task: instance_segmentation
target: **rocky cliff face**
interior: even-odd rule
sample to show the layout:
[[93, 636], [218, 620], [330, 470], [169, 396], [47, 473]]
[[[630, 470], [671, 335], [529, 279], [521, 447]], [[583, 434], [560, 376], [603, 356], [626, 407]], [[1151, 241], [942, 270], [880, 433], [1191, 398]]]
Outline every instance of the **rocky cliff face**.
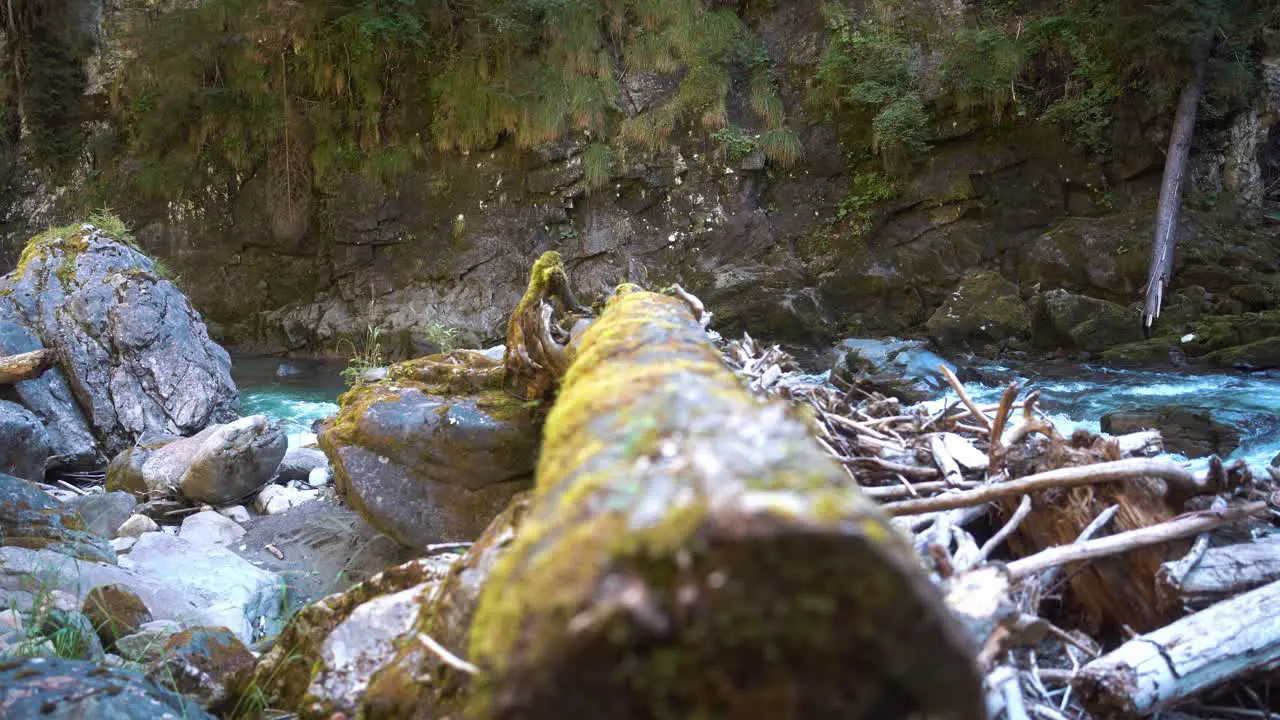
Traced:
[[[1118, 152], [1103, 164], [1070, 147], [1055, 130], [1020, 121], [997, 125], [959, 115], [934, 122], [931, 152], [896, 181], [892, 199], [877, 200], [872, 179], [851, 175], [832, 126], [806, 108], [805, 100], [827, 33], [818, 2], [777, 3], [749, 18], [778, 68], [783, 99], [804, 146], [803, 160], [789, 171], [774, 166], [750, 143], [731, 153], [702, 133], [674, 134], [667, 149], [615, 162], [608, 185], [589, 193], [584, 178], [585, 138], [573, 138], [530, 152], [501, 142], [484, 153], [431, 153], [393, 183], [348, 176], [313, 187], [300, 205], [281, 206], [264, 167], [231, 185], [209, 186], [197, 201], [144, 203], [122, 186], [105, 190], [110, 203], [134, 225], [143, 248], [165, 260], [218, 339], [234, 350], [334, 354], [377, 324], [393, 356], [432, 350], [435, 327], [456, 326], [464, 343], [500, 339], [506, 314], [519, 298], [529, 260], [544, 249], [560, 249], [575, 285], [589, 293], [625, 280], [680, 282], [707, 301], [723, 331], [743, 330], [803, 345], [855, 333], [921, 333], [969, 275], [992, 270], [1011, 283], [1017, 300], [1036, 308], [1038, 292], [1061, 289], [1126, 306], [1136, 302], [1144, 273], [1167, 118], [1122, 116], [1117, 121]], [[1195, 286], [1207, 299], [1197, 314], [1269, 309], [1280, 299], [1274, 226], [1223, 220], [1219, 210], [1187, 213], [1174, 291]], [[1265, 121], [1280, 107], [1279, 53], [1262, 62], [1263, 86], [1253, 107], [1202, 140], [1196, 160], [1200, 187], [1227, 191], [1253, 209], [1263, 206], [1280, 144]], [[85, 0], [84, 27], [97, 45], [87, 65], [89, 107], [108, 105], [112, 79], [131, 52], [125, 31], [168, 4], [126, 0]], [[57, 186], [22, 165], [6, 192], [4, 225], [10, 257], [32, 228], [59, 216], [92, 172], [92, 155], [69, 183]], [[671, 91], [657, 76], [625, 84], [626, 104], [640, 108]], [[976, 348], [1026, 345], [1030, 334], [955, 336], [948, 330], [947, 341]], [[751, 129], [744, 96], [731, 95], [730, 120]], [[110, 119], [104, 114], [85, 123], [91, 134]]]

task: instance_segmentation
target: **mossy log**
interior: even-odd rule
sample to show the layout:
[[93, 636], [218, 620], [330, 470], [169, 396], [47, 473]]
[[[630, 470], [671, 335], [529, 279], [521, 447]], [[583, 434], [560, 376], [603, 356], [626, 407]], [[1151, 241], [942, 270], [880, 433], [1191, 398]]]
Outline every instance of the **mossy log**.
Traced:
[[910, 546], [812, 438], [806, 425], [784, 403], [763, 403], [752, 396], [724, 364], [687, 304], [676, 298], [622, 286], [583, 338], [547, 421], [532, 510], [484, 588], [471, 630], [469, 656], [480, 668], [468, 718], [600, 718], [829, 717], [887, 720], [919, 712], [930, 718], [983, 718], [979, 676], [969, 641], [923, 573]]
[[38, 377], [54, 365], [57, 355], [55, 351], [50, 349], [42, 349], [15, 355], [0, 357], [0, 385], [6, 385]]

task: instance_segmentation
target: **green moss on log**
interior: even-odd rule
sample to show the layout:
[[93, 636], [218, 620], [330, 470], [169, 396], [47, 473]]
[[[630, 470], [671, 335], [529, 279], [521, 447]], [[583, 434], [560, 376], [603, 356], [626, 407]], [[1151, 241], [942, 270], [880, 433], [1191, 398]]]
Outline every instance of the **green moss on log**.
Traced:
[[602, 316], [586, 333], [546, 424], [533, 507], [514, 543], [485, 587], [471, 632], [469, 656], [486, 671], [468, 711], [477, 718], [826, 716], [880, 718], [944, 709], [956, 717], [981, 717], [979, 682], [968, 646], [920, 569], [912, 549], [810, 436], [806, 425], [780, 403], [760, 403], [732, 375], [682, 301], [630, 287], [619, 288]]

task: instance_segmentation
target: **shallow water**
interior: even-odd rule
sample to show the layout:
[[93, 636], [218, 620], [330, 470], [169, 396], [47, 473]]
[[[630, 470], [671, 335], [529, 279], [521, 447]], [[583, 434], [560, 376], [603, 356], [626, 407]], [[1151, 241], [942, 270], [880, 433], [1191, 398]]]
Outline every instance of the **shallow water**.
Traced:
[[[317, 420], [336, 414], [339, 410], [335, 399], [347, 388], [340, 373], [346, 364], [329, 362], [292, 360], [285, 361], [277, 358], [233, 358], [232, 374], [240, 393], [242, 415], [260, 414], [279, 419], [285, 422], [291, 446], [313, 442], [312, 424]], [[279, 375], [278, 371], [282, 365], [294, 369], [295, 374]]]
[[[965, 385], [978, 403], [996, 403], [1008, 382], [1016, 380], [1025, 385], [1024, 394], [1033, 388], [1041, 390], [1041, 405], [1065, 436], [1080, 427], [1098, 433], [1101, 416], [1109, 411], [1130, 407], [1173, 405], [1203, 407], [1256, 413], [1260, 419], [1228, 460], [1242, 458], [1251, 464], [1266, 465], [1280, 450], [1280, 377], [1239, 373], [1199, 373], [1164, 370], [1123, 370], [1092, 366], [1029, 365], [1017, 367], [994, 364], [976, 365], [990, 384], [970, 382]], [[264, 414], [288, 422], [291, 446], [315, 441], [310, 427], [314, 421], [337, 413], [336, 397], [347, 388], [340, 374], [344, 364], [269, 358], [236, 358], [233, 362], [233, 376], [240, 390], [242, 414]], [[281, 377], [276, 372], [282, 363], [294, 368], [298, 373]], [[959, 402], [953, 392], [935, 402]], [[1192, 460], [1192, 467], [1204, 466], [1206, 459]]]

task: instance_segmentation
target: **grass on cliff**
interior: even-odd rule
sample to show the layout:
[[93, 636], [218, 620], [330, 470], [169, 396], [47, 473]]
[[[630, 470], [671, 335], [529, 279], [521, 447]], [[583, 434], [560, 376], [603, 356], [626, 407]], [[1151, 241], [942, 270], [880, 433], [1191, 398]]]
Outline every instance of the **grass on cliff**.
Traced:
[[[485, 150], [504, 140], [526, 149], [578, 132], [596, 140], [586, 153], [588, 187], [601, 188], [610, 178], [613, 154], [630, 146], [649, 151], [663, 147], [678, 128], [721, 129], [728, 124], [731, 92], [748, 98], [755, 124], [773, 134], [771, 158], [786, 164], [798, 156], [799, 142], [787, 125], [772, 57], [738, 14], [702, 0], [498, 0], [482, 3], [435, 0], [313, 0], [286, 4], [262, 0], [209, 0], [194, 7], [167, 12], [132, 41], [140, 53], [126, 68], [116, 97], [129, 150], [143, 162], [128, 175], [139, 189], [163, 195], [177, 188], [208, 186], [207, 171], [233, 182], [262, 167], [281, 168], [268, 182], [293, 186], [324, 182], [348, 171], [386, 178], [402, 173], [429, 150]], [[673, 88], [636, 115], [618, 106], [625, 83], [665, 78]]]

